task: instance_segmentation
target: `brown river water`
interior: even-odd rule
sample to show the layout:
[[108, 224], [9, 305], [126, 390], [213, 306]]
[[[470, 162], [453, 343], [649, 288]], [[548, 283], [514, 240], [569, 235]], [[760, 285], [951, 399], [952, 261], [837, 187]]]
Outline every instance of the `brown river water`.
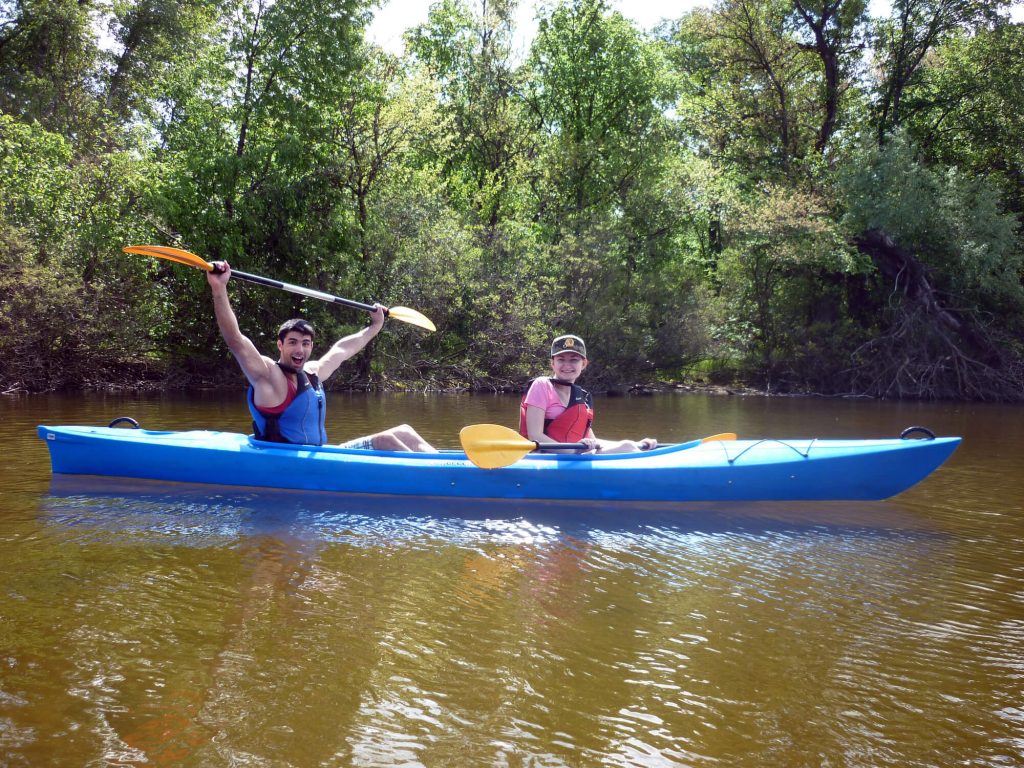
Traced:
[[[102, 424], [126, 414], [152, 429], [250, 429], [241, 397], [0, 396], [0, 435], [6, 448], [0, 476], [0, 766], [757, 766], [1024, 766], [1024, 407], [665, 394], [642, 398], [597, 398], [598, 434], [609, 437], [654, 436], [668, 443], [731, 430], [745, 437], [885, 437], [917, 424], [965, 439], [950, 461], [920, 485], [886, 502], [637, 505], [474, 501], [280, 492], [53, 476], [36, 424]], [[336, 442], [404, 421], [441, 447], [456, 447], [459, 427], [476, 422], [515, 423], [518, 400], [510, 396], [333, 395], [328, 428]]]

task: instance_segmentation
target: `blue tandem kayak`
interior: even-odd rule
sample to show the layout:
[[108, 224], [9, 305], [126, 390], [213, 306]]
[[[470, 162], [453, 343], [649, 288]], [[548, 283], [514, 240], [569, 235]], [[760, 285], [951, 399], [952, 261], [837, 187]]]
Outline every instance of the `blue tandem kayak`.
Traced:
[[479, 469], [460, 451], [420, 454], [290, 445], [258, 441], [244, 434], [215, 431], [158, 431], [88, 426], [38, 426], [38, 435], [48, 444], [53, 473], [108, 476], [238, 486], [359, 493], [475, 498], [660, 501], [878, 500], [896, 495], [924, 479], [944, 462], [961, 442], [959, 436], [928, 439], [780, 439], [691, 442], [640, 453], [615, 455], [531, 454], [503, 469]]

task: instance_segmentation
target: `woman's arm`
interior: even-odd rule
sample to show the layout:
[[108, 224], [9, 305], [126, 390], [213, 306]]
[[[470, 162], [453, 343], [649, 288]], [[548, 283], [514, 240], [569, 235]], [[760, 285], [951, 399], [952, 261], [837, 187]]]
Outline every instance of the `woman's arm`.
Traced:
[[[563, 441], [557, 441], [548, 436], [544, 431], [545, 410], [527, 403], [526, 420], [528, 438], [536, 442], [541, 446], [545, 444], [558, 443]], [[593, 436], [592, 432], [588, 432], [587, 436], [580, 441], [587, 446], [586, 452], [594, 451], [598, 446], [598, 442]]]

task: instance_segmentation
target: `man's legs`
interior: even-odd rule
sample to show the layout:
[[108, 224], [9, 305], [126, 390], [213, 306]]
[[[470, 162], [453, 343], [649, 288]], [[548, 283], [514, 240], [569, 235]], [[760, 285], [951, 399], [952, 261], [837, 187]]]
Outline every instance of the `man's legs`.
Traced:
[[436, 449], [425, 440], [409, 425], [403, 424], [372, 435], [373, 448], [377, 450], [419, 452], [436, 452]]

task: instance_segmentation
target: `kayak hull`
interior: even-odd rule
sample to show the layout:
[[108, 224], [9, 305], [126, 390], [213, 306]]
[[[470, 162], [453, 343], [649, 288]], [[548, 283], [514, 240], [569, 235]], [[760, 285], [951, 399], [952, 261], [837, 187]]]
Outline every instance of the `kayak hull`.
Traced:
[[663, 447], [639, 454], [611, 455], [570, 455], [532, 454], [505, 468], [490, 470], [476, 468], [461, 451], [420, 454], [345, 449], [332, 446], [298, 446], [264, 442], [236, 433], [212, 431], [167, 432], [106, 427], [39, 425], [37, 434], [48, 445], [53, 473], [123, 477], [193, 483], [336, 492], [474, 498], [651, 501], [864, 500], [886, 499], [911, 487], [936, 470], [958, 446], [961, 438], [849, 440], [788, 439], [719, 441]]

